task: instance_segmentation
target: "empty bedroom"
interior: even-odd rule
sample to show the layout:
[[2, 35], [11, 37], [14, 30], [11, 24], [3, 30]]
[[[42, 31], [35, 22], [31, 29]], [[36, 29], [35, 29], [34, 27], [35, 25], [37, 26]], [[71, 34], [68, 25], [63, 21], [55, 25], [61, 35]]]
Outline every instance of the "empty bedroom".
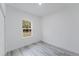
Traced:
[[0, 41], [0, 55], [3, 56], [79, 56], [79, 3], [0, 3], [0, 27], [3, 27], [0, 30], [0, 37], [1, 35], [0, 39], [3, 39], [1, 40]]

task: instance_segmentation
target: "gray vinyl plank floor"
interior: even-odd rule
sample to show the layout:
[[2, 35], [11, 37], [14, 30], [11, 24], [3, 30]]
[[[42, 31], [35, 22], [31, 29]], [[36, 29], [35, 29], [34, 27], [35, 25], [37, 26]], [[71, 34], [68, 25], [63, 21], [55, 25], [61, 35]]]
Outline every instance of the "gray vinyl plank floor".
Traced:
[[15, 50], [8, 53], [7, 52], [7, 56], [69, 56], [69, 54], [64, 54], [60, 52], [59, 54], [57, 51], [57, 50], [60, 51], [55, 47], [50, 45], [43, 42], [37, 42], [39, 43], [35, 43], [21, 48]]

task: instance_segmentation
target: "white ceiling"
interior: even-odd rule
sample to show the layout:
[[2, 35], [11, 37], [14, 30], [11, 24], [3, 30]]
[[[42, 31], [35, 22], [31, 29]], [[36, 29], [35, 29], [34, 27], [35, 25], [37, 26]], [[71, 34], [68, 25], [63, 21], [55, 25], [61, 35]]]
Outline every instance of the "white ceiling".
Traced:
[[9, 4], [10, 3], [6, 4], [17, 8], [32, 14], [35, 15], [40, 16], [44, 16], [48, 15], [52, 13], [54, 13], [60, 10], [63, 10], [66, 6], [73, 5], [77, 5], [75, 4], [64, 4], [50, 3], [43, 3], [40, 7], [40, 5], [37, 4], [39, 3], [11, 3]]

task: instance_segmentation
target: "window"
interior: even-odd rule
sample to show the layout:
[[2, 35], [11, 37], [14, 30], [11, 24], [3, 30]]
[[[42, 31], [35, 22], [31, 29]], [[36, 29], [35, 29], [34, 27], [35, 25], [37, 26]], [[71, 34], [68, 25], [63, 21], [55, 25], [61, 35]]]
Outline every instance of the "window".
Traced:
[[25, 19], [23, 20], [22, 21], [22, 29], [23, 37], [27, 37], [31, 36], [32, 32], [31, 26], [31, 22], [29, 20]]

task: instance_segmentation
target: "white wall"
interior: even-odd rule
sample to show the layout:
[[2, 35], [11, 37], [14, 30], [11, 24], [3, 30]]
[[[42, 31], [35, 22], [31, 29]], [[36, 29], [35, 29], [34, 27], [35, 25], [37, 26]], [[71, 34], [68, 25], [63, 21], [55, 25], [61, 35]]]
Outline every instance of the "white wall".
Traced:
[[[37, 42], [40, 40], [41, 40], [42, 36], [41, 35], [41, 31], [40, 33], [41, 29], [40, 22], [41, 21], [39, 17], [31, 15], [27, 13], [12, 7], [8, 6], [7, 7], [6, 20], [5, 21], [6, 27], [5, 25], [6, 29], [5, 28], [6, 36], [6, 50], [7, 52], [13, 50], [24, 46], [32, 43]], [[24, 39], [22, 39], [21, 32], [21, 22], [24, 17], [28, 17], [29, 19], [32, 23], [32, 27], [33, 29], [32, 30], [33, 32], [32, 35], [33, 33], [32, 37]]]
[[3, 14], [1, 10], [1, 6], [0, 9], [0, 56], [3, 56], [5, 54], [4, 47], [5, 49], [4, 44], [4, 18]]
[[58, 12], [49, 16], [44, 17], [43, 20], [43, 24], [42, 22], [43, 26], [43, 37], [44, 35], [43, 41], [44, 41], [50, 44], [60, 47], [73, 52], [79, 53], [79, 6], [78, 5], [76, 6], [65, 6], [65, 9], [64, 9], [60, 11], [56, 11]]
[[6, 16], [6, 7], [5, 3], [0, 3], [1, 10], [4, 16]]

